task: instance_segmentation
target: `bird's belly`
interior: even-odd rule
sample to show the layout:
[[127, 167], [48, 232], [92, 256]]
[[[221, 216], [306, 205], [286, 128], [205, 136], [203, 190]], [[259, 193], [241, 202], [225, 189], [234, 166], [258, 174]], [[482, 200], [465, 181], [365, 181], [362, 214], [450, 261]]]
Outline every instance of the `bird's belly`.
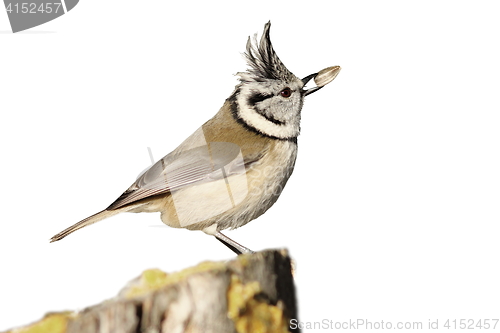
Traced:
[[226, 212], [234, 209], [244, 201], [248, 195], [249, 191], [246, 174], [240, 174], [205, 183], [188, 186], [171, 193], [172, 209], [175, 209], [178, 227], [191, 228], [200, 229], [194, 226], [201, 222], [209, 220]]
[[[204, 229], [217, 222], [218, 230], [238, 228], [264, 213], [277, 200], [293, 170], [297, 150], [285, 149], [282, 156], [277, 157], [270, 155], [256, 163], [244, 173], [231, 176], [205, 183], [188, 186], [172, 192], [165, 207], [162, 211], [162, 221], [169, 226], [200, 230]], [[278, 160], [282, 163], [272, 163]]]

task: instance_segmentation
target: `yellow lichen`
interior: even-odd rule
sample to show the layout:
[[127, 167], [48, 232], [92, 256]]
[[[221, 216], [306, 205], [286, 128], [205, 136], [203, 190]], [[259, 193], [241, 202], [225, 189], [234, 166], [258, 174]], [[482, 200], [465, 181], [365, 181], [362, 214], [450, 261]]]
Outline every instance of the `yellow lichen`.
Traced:
[[243, 255], [239, 255], [237, 258], [237, 260], [240, 265], [244, 267], [248, 265], [250, 262], [250, 260], [251, 254], [247, 254]]
[[144, 287], [150, 290], [153, 289], [157, 289], [164, 285], [166, 283], [168, 275], [164, 272], [158, 269], [151, 269], [143, 272], [141, 277], [142, 283]]
[[245, 309], [247, 304], [255, 295], [261, 291], [260, 284], [256, 281], [244, 285], [236, 275], [231, 275], [231, 283], [229, 287], [228, 294], [228, 314], [231, 319], [240, 317], [240, 312]]
[[210, 271], [226, 269], [224, 263], [216, 262], [202, 262], [196, 266], [188, 268], [178, 272], [168, 274], [158, 269], [152, 269], [144, 271], [141, 275], [138, 282], [132, 285], [126, 290], [124, 294], [126, 298], [132, 298], [142, 296], [151, 292], [179, 282], [183, 280], [188, 276], [193, 274]]
[[47, 314], [44, 318], [37, 322], [28, 326], [16, 329], [6, 332], [7, 333], [65, 333], [68, 321], [73, 315], [69, 312], [65, 312], [63, 313], [57, 313]]
[[232, 275], [230, 284], [227, 295], [228, 305], [228, 317], [233, 320], [238, 333], [261, 333], [288, 332], [288, 323], [284, 315], [281, 307], [269, 304], [263, 301], [259, 301], [255, 297], [261, 290], [259, 283], [255, 281], [245, 284], [244, 285], [236, 275]]

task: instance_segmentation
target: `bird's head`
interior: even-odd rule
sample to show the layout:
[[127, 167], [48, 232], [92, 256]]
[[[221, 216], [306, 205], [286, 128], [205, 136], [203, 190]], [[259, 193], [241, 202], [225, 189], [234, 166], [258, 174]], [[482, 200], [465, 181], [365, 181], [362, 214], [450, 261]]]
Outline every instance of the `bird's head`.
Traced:
[[[235, 115], [247, 125], [265, 135], [279, 139], [295, 139], [300, 133], [300, 115], [305, 97], [321, 88], [335, 78], [340, 70], [339, 66], [330, 67], [301, 79], [295, 76], [281, 61], [274, 50], [270, 38], [270, 21], [265, 26], [259, 43], [255, 36], [253, 40], [249, 37], [246, 48], [245, 56], [249, 67], [247, 71], [238, 73], [240, 82], [237, 86], [232, 98], [236, 103]], [[310, 89], [305, 89], [305, 85], [314, 78], [317, 86]]]

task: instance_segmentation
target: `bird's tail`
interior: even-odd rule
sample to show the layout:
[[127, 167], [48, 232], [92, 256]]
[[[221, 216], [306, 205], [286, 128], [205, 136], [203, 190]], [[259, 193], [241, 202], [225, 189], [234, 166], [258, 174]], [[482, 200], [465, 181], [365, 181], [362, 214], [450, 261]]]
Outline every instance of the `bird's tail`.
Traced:
[[104, 210], [82, 220], [57, 234], [50, 239], [50, 242], [54, 242], [60, 240], [70, 234], [77, 230], [97, 222], [117, 214], [131, 209], [135, 207], [124, 207], [120, 209], [110, 210]]

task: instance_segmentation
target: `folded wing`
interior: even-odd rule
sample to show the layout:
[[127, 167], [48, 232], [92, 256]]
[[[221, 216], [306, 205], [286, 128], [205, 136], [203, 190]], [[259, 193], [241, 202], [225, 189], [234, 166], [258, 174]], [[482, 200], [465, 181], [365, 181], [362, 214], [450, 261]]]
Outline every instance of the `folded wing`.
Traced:
[[240, 147], [234, 143], [222, 142], [210, 142], [208, 144], [184, 151], [176, 152], [174, 151], [161, 159], [153, 165], [145, 172], [116, 200], [106, 210], [113, 210], [149, 197], [170, 192], [181, 189], [187, 186], [215, 181], [236, 174], [240, 174], [245, 172], [245, 164], [241, 154]]

